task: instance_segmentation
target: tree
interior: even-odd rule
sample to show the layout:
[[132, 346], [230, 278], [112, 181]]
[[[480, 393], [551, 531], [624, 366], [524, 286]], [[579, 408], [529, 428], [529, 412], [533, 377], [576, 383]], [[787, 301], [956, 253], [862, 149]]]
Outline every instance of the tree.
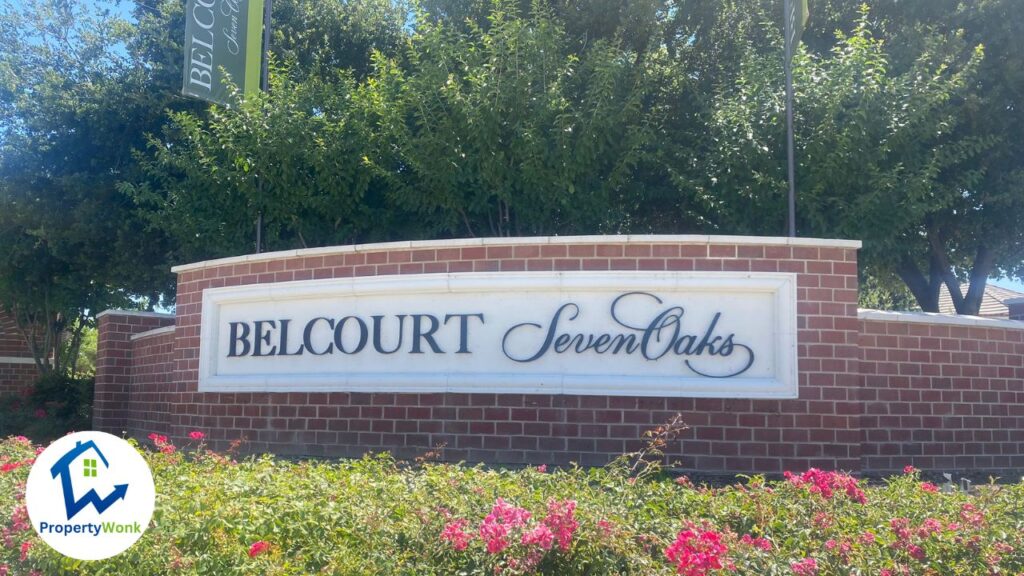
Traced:
[[378, 71], [366, 86], [367, 100], [377, 104], [372, 123], [381, 136], [371, 159], [379, 174], [389, 182], [391, 200], [399, 207], [419, 216], [440, 234], [498, 236], [616, 230], [627, 220], [635, 200], [632, 185], [635, 166], [650, 136], [650, 115], [643, 103], [648, 89], [644, 67], [634, 68], [628, 52], [615, 41], [596, 41], [579, 54], [571, 52], [562, 26], [547, 6], [535, 1], [530, 16], [521, 16], [515, 2], [496, 3], [486, 29], [471, 24], [466, 31], [420, 17], [404, 63], [379, 58]]
[[[1000, 193], [988, 186], [984, 160], [1000, 153], [1006, 142], [998, 133], [964, 129], [970, 104], [976, 95], [983, 50], [966, 44], [961, 35], [932, 33], [908, 69], [895, 71], [885, 43], [873, 35], [866, 11], [849, 37], [841, 34], [830, 55], [800, 54], [797, 63], [798, 224], [803, 234], [864, 239], [863, 262], [873, 270], [900, 275], [925, 311], [937, 311], [939, 288], [957, 284], [957, 274], [970, 274], [973, 289], [957, 308], [960, 313], [976, 313], [986, 278], [995, 270], [1021, 262], [1020, 232], [1002, 222], [1024, 214], [1024, 195], [1007, 187]], [[721, 228], [751, 232], [778, 229], [783, 215], [784, 171], [778, 54], [748, 53], [736, 86], [723, 93], [716, 108], [708, 154], [714, 160], [705, 196], [716, 203]], [[926, 261], [927, 274], [917, 267]]]
[[[895, 270], [914, 292], [920, 304], [930, 310], [940, 290], [948, 290], [959, 314], [977, 314], [988, 276], [1024, 276], [1024, 232], [1019, 224], [1024, 216], [1024, 138], [1024, 45], [1020, 32], [1024, 27], [1024, 5], [1018, 0], [979, 0], [971, 3], [948, 0], [869, 1], [872, 19], [886, 41], [891, 73], [901, 73], [911, 69], [921, 53], [934, 49], [937, 37], [955, 38], [962, 48], [959, 61], [967, 60], [973, 47], [984, 46], [985, 56], [978, 61], [976, 74], [962, 97], [954, 103], [958, 113], [953, 137], [988, 141], [991, 145], [948, 176], [952, 181], [971, 173], [972, 184], [960, 190], [951, 204], [937, 208], [920, 226], [913, 248]], [[809, 42], [818, 48], [827, 47], [834, 28], [849, 30], [856, 20], [854, 5], [834, 0], [816, 3]], [[962, 294], [960, 284], [967, 281], [968, 291]]]
[[138, 2], [139, 31], [130, 44], [136, 57], [173, 96], [160, 122], [140, 132], [144, 140], [137, 148], [138, 173], [122, 182], [121, 190], [135, 201], [146, 216], [152, 234], [169, 236], [174, 244], [165, 262], [191, 261], [254, 251], [256, 217], [261, 214], [264, 221], [264, 248], [279, 249], [342, 243], [383, 237], [394, 226], [367, 169], [362, 167], [363, 145], [371, 136], [363, 132], [353, 97], [355, 83], [371, 71], [371, 53], [398, 54], [405, 43], [408, 8], [404, 3], [387, 0], [328, 1], [280, 0], [273, 3], [271, 51], [274, 59], [269, 94], [256, 94], [227, 108], [180, 97], [182, 39], [184, 35], [183, 4], [177, 0], [161, 0], [153, 10], [148, 2]]
[[32, 352], [40, 373], [63, 373], [73, 366], [82, 338], [96, 312], [115, 305], [126, 306], [133, 294], [157, 294], [169, 290], [169, 272], [161, 266], [164, 249], [159, 238], [147, 238], [130, 202], [116, 191], [116, 183], [130, 169], [137, 94], [125, 90], [120, 82], [130, 71], [129, 61], [116, 47], [123, 46], [131, 31], [130, 25], [101, 7], [75, 2], [41, 1], [6, 7], [0, 13], [0, 78], [3, 118], [0, 122], [0, 254], [0, 305], [12, 312]]
[[188, 112], [174, 113], [161, 139], [151, 139], [152, 157], [141, 159], [148, 180], [126, 188], [149, 214], [155, 226], [160, 226], [178, 241], [178, 255], [190, 259], [250, 251], [255, 219], [262, 213], [267, 247], [279, 249], [351, 242], [371, 231], [382, 213], [369, 210], [376, 190], [371, 172], [364, 162], [369, 135], [352, 102], [355, 82], [343, 71], [329, 85], [318, 79], [294, 80], [288, 68], [278, 68], [273, 75], [270, 92], [239, 100], [230, 108], [213, 106], [206, 120]]

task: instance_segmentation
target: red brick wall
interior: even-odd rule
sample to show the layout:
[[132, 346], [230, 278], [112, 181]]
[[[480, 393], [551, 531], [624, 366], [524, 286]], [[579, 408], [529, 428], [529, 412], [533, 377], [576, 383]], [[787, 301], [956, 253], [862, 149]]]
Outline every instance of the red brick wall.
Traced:
[[137, 436], [144, 436], [151, 432], [162, 432], [169, 428], [170, 411], [168, 401], [168, 388], [172, 378], [174, 363], [174, 327], [169, 325], [169, 330], [158, 330], [133, 336], [131, 342], [130, 386], [127, 396], [127, 402], [130, 407], [127, 411], [126, 422], [127, 430], [132, 432]]
[[910, 315], [891, 315], [867, 312], [863, 321], [859, 342], [861, 354], [860, 370], [863, 375], [862, 457], [864, 470], [893, 471], [909, 463], [921, 469], [1013, 471], [1024, 470], [1024, 323], [958, 319], [975, 325], [940, 323], [949, 320]]
[[13, 317], [0, 307], [0, 395], [10, 393], [19, 393], [34, 382], [38, 375], [31, 353], [22, 336], [18, 331]]
[[98, 335], [93, 414], [93, 429], [106, 431], [119, 435], [127, 429], [129, 410], [133, 411], [137, 408], [129, 403], [132, 394], [133, 350], [132, 335], [174, 324], [174, 316], [138, 312], [106, 311], [97, 315]]
[[[179, 269], [177, 329], [129, 341], [130, 334], [167, 324], [169, 320], [114, 315], [101, 317], [96, 427], [142, 437], [155, 430], [181, 440], [194, 428], [206, 432], [216, 448], [244, 436], [250, 450], [306, 455], [357, 456], [367, 451], [389, 450], [401, 457], [413, 457], [443, 442], [445, 459], [510, 463], [578, 463], [595, 466], [638, 446], [638, 435], [680, 411], [692, 427], [669, 452], [668, 459], [705, 472], [775, 472], [820, 467], [876, 472], [897, 471], [907, 464], [930, 470], [1024, 471], [1024, 324], [986, 320], [951, 320], [944, 318], [865, 312], [859, 321], [856, 309], [856, 256], [854, 247], [794, 246], [775, 238], [757, 246], [729, 238], [624, 237], [593, 239], [512, 240], [464, 245], [452, 242], [379, 245], [282, 253], [204, 263]], [[525, 270], [724, 270], [797, 272], [800, 397], [794, 400], [704, 399], [506, 394], [284, 393], [197, 393], [200, 298], [204, 288], [319, 278], [459, 271]]]
[[[249, 261], [212, 262], [179, 272], [177, 321], [173, 378], [167, 396], [170, 414], [168, 433], [180, 440], [193, 428], [207, 432], [216, 445], [245, 436], [250, 450], [297, 454], [354, 456], [368, 451], [389, 450], [403, 457], [419, 454], [443, 442], [445, 459], [513, 463], [565, 463], [602, 464], [620, 453], [637, 447], [639, 434], [680, 411], [693, 427], [667, 457], [693, 469], [777, 472], [814, 466], [857, 470], [860, 461], [859, 406], [857, 399], [856, 249], [852, 247], [790, 246], [783, 239], [766, 246], [713, 238], [618, 238], [601, 241], [556, 239], [544, 244], [530, 240], [458, 246], [455, 242], [373, 245], [324, 254], [319, 250], [258, 256]], [[800, 399], [788, 400], [736, 400], [548, 395], [296, 393], [197, 393], [200, 308], [203, 288], [321, 278], [440, 272], [523, 270], [717, 270], [789, 272], [798, 273]], [[160, 423], [159, 418], [125, 417], [102, 419], [105, 428], [118, 421]], [[132, 381], [143, 387], [152, 384], [137, 373]], [[151, 430], [130, 429], [130, 433], [143, 436]]]

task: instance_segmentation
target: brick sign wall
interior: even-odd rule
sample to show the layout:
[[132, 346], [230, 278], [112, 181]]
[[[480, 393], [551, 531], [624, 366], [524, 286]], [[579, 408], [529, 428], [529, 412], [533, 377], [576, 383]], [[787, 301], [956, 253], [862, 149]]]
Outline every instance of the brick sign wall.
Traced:
[[983, 319], [954, 318], [923, 314], [915, 315], [872, 311], [863, 313], [860, 338], [864, 414], [862, 421], [864, 467], [869, 469], [894, 470], [908, 463], [922, 469], [969, 470], [1024, 470], [1024, 323]]
[[[167, 325], [170, 319], [134, 319], [111, 312], [101, 324], [101, 356], [114, 355], [97, 381], [97, 418], [99, 429], [116, 430], [120, 425], [139, 438], [155, 431], [183, 439], [190, 430], [203, 430], [218, 448], [244, 436], [249, 450], [316, 456], [357, 456], [369, 451], [388, 450], [405, 459], [442, 444], [444, 459], [509, 463], [578, 463], [596, 466], [639, 445], [638, 436], [680, 411], [691, 428], [666, 456], [686, 468], [706, 471], [771, 472], [812, 467], [853, 470], [883, 470], [901, 465], [914, 449], [901, 446], [899, 454], [888, 454], [893, 436], [877, 442], [888, 423], [877, 420], [879, 407], [866, 400], [885, 396], [903, 381], [862, 377], [859, 364], [871, 365], [867, 349], [909, 346], [913, 343], [870, 338], [880, 321], [858, 318], [856, 242], [804, 239], [680, 236], [602, 237], [462, 240], [339, 247], [255, 255], [178, 267], [178, 316], [173, 330], [149, 330]], [[204, 289], [318, 279], [462, 272], [512, 272], [535, 270], [721, 271], [791, 273], [796, 277], [798, 399], [707, 398], [542, 394], [346, 392], [199, 392], [200, 324]], [[1008, 351], [1002, 371], [1005, 386], [1019, 389], [1024, 378], [1019, 349], [1015, 361]], [[925, 438], [911, 419], [898, 423], [912, 437]], [[1002, 330], [1009, 341], [1023, 333], [1023, 325]], [[977, 464], [1016, 465], [1014, 460], [981, 460]], [[977, 335], [952, 331], [949, 340]], [[975, 357], [981, 363], [998, 359]]]
[[14, 318], [0, 307], [0, 394], [13, 393], [19, 393], [27, 387], [36, 379], [38, 375], [31, 352], [17, 328]]

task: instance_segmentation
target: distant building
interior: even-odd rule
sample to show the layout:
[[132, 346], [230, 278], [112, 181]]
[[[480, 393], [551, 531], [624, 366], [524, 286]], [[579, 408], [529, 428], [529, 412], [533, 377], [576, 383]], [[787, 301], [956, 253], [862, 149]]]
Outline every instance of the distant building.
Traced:
[[[1016, 304], [1016, 300], [1024, 300], [1024, 293], [1019, 292], [987, 283], [978, 316], [982, 317], [1006, 319], [1011, 318], [1010, 308], [1011, 304]], [[939, 312], [949, 314], [957, 314], [948, 290], [943, 289], [940, 294], [939, 303]], [[960, 289], [962, 294], [966, 294], [969, 287], [969, 284], [961, 284]]]

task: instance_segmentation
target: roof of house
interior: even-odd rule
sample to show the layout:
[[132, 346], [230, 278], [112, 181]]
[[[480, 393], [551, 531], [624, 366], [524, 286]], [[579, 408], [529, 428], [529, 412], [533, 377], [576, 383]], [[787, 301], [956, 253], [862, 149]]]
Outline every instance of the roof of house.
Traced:
[[[1005, 301], [1024, 297], [1024, 293], [1018, 292], [987, 283], [978, 316], [1000, 318], [1009, 318], [1009, 313]], [[939, 309], [940, 313], [955, 314], [956, 312], [949, 292], [944, 288], [940, 293], [939, 302]], [[961, 294], [966, 294], [969, 285], [965, 283], [960, 286]]]

